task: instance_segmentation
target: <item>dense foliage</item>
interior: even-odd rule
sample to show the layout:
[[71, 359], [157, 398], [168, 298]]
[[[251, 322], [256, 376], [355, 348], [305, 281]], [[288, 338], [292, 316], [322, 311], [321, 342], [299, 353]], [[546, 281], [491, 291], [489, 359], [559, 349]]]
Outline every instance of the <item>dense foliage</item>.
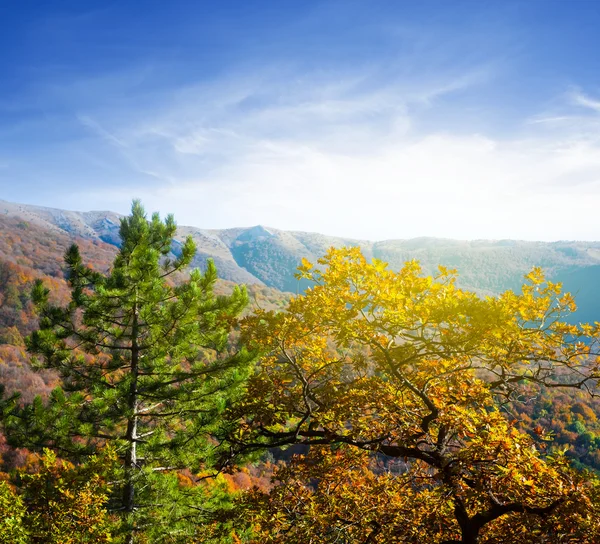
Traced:
[[110, 542], [116, 520], [108, 514], [106, 507], [111, 479], [116, 476], [110, 472], [115, 459], [114, 452], [108, 450], [89, 458], [85, 463], [76, 465], [57, 459], [54, 453], [48, 450], [41, 456], [31, 456], [27, 464], [14, 475], [12, 483], [9, 479], [0, 479], [0, 543], [23, 544], [43, 543], [48, 544], [72, 544]]
[[[482, 542], [517, 541], [513, 531], [551, 542], [596, 542], [600, 539], [595, 482], [574, 472], [563, 455], [546, 456], [528, 434], [519, 431], [502, 412], [502, 403], [517, 401], [524, 386], [594, 388], [599, 373], [598, 359], [593, 353], [598, 327], [568, 325], [562, 319], [575, 309], [572, 298], [534, 269], [520, 295], [509, 291], [496, 298], [482, 298], [456, 287], [453, 272], [442, 268], [435, 278], [423, 276], [416, 261], [393, 273], [381, 260], [368, 263], [358, 249], [330, 250], [317, 269], [305, 261], [300, 273], [316, 286], [292, 301], [285, 313], [261, 312], [245, 321], [246, 339], [266, 352], [258, 372], [251, 378], [246, 399], [235, 406], [231, 416], [242, 420], [242, 427], [230, 439], [239, 451], [301, 443], [311, 449], [275, 475], [281, 483], [269, 494], [256, 493], [247, 508], [263, 542]], [[396, 473], [384, 468], [376, 472], [377, 463], [396, 464]]]

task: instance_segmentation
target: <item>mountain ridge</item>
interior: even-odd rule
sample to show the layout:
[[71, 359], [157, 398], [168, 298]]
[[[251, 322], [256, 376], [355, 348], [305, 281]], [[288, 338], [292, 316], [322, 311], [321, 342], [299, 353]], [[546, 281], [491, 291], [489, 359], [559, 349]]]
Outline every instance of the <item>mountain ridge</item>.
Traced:
[[[239, 283], [252, 283], [276, 288], [282, 291], [297, 292], [307, 286], [295, 279], [294, 274], [302, 258], [315, 262], [329, 247], [360, 246], [367, 258], [376, 258], [388, 262], [393, 269], [400, 268], [407, 260], [418, 259], [425, 273], [434, 274], [439, 264], [458, 269], [460, 285], [484, 295], [493, 295], [508, 289], [519, 289], [524, 275], [534, 266], [541, 266], [553, 280], [569, 281], [569, 276], [574, 274], [579, 282], [584, 277], [587, 283], [600, 274], [600, 241], [567, 241], [543, 242], [505, 239], [497, 240], [459, 240], [431, 237], [374, 241], [324, 235], [319, 233], [299, 231], [288, 231], [262, 225], [223, 229], [208, 229], [191, 226], [178, 226], [176, 241], [181, 242], [190, 234], [199, 248], [193, 265], [203, 268], [208, 258], [213, 258], [222, 278]], [[48, 207], [16, 203], [0, 200], [0, 216], [9, 216], [45, 229], [63, 232], [74, 237], [100, 241], [117, 246], [120, 214], [108, 211], [77, 212]], [[588, 269], [586, 274], [576, 273], [583, 269]]]

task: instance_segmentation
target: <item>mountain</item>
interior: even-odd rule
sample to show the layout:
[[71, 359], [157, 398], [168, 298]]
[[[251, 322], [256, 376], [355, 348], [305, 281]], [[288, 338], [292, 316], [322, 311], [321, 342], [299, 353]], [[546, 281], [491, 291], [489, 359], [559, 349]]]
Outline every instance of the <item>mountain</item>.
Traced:
[[[418, 259], [426, 273], [435, 273], [439, 264], [459, 270], [459, 285], [484, 295], [497, 294], [507, 289], [518, 289], [522, 283], [523, 276], [534, 266], [541, 266], [552, 280], [563, 281], [566, 289], [581, 294], [576, 300], [582, 308], [580, 314], [600, 319], [600, 297], [595, 296], [595, 287], [600, 279], [600, 242], [561, 241], [557, 242], [531, 242], [511, 240], [485, 240], [463, 241], [433, 238], [420, 238], [401, 240], [371, 241], [327, 236], [314, 233], [284, 231], [262, 226], [216, 230], [181, 225], [178, 229], [176, 243], [191, 235], [199, 249], [194, 265], [203, 267], [208, 257], [214, 258], [221, 277], [234, 282], [269, 286], [282, 291], [297, 292], [307, 287], [293, 277], [302, 257], [314, 262], [332, 246], [360, 246], [368, 258], [375, 257], [389, 263], [392, 268], [399, 269], [407, 260]], [[66, 236], [88, 241], [100, 248], [118, 245], [119, 215], [111, 212], [75, 212], [0, 201], [0, 227], [2, 219], [47, 232], [49, 236]]]

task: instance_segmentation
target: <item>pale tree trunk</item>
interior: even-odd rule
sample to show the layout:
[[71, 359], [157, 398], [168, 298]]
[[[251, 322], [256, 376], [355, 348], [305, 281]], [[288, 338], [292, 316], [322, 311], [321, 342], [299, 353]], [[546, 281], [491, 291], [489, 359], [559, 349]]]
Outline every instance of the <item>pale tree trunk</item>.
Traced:
[[[135, 487], [134, 482], [135, 472], [137, 468], [137, 454], [138, 398], [139, 350], [138, 340], [139, 330], [137, 303], [134, 303], [132, 327], [130, 375], [131, 381], [128, 396], [128, 408], [130, 412], [125, 439], [128, 445], [125, 455], [124, 465], [125, 471], [125, 484], [122, 499], [122, 506], [125, 513], [130, 514], [134, 512], [135, 508]], [[130, 532], [126, 539], [126, 544], [133, 544], [135, 527], [131, 527]]]

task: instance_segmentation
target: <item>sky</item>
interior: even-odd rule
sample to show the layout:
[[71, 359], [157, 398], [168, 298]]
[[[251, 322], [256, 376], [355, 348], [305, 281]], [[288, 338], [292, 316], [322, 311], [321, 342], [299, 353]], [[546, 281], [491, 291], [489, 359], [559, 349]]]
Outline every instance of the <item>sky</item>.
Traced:
[[226, 228], [257, 225], [373, 240], [430, 236], [461, 239], [600, 240], [600, 4], [594, 0], [360, 1], [110, 1], [43, 1], [0, 2], [0, 199], [72, 210], [108, 210], [127, 213], [133, 198], [140, 198], [148, 210], [174, 214], [178, 224], [208, 228]]

